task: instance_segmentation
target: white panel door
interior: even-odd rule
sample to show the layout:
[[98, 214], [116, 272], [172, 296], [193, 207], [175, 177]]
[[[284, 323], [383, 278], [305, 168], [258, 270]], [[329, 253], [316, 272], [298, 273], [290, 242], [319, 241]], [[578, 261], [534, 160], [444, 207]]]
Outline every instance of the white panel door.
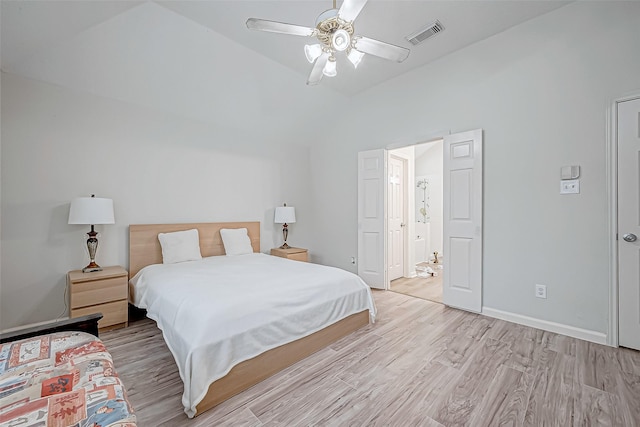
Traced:
[[482, 139], [482, 129], [450, 135], [444, 138], [443, 157], [444, 174], [443, 227], [443, 249], [444, 253], [443, 288], [443, 304], [479, 313], [482, 307]]
[[384, 149], [358, 152], [358, 275], [372, 288], [386, 289], [388, 282], [387, 278], [385, 252], [386, 240], [384, 210], [385, 205], [386, 153]]
[[405, 228], [404, 183], [405, 179], [404, 160], [391, 155], [388, 160], [387, 201], [388, 199], [387, 207], [388, 229], [387, 236], [388, 251], [387, 255], [388, 263], [388, 277], [389, 281], [402, 277], [404, 268], [404, 232]]
[[640, 350], [640, 193], [640, 99], [618, 103], [617, 127], [618, 143], [618, 254], [619, 302], [619, 345]]

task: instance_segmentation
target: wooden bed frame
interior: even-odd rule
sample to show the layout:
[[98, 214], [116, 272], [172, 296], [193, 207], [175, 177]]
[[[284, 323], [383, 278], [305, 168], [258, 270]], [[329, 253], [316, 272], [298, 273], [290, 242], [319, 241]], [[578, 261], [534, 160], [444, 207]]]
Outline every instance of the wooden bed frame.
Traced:
[[[196, 408], [196, 416], [297, 362], [362, 327], [369, 323], [369, 310], [364, 310], [339, 321], [311, 335], [267, 351], [249, 360], [239, 363], [224, 377], [211, 384], [206, 395]], [[157, 234], [198, 228], [202, 256], [205, 257], [225, 254], [219, 230], [223, 228], [247, 228], [254, 252], [260, 252], [260, 222], [226, 222], [222, 223], [151, 224], [129, 226], [129, 269], [131, 278], [142, 268], [148, 265], [162, 263], [162, 253]], [[130, 296], [134, 292], [130, 286]]]

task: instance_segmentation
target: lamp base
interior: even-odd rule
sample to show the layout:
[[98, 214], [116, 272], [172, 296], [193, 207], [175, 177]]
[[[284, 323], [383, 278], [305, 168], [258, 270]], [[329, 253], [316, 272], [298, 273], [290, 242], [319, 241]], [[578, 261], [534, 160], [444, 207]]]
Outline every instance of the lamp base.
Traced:
[[102, 271], [103, 269], [99, 265], [92, 261], [91, 263], [84, 268], [82, 270], [83, 273], [87, 273], [91, 272]]
[[285, 223], [283, 225], [283, 238], [284, 242], [282, 246], [278, 247], [281, 249], [288, 249], [291, 247], [287, 244], [288, 232], [288, 225], [289, 224]]
[[103, 269], [95, 262], [95, 255], [98, 245], [98, 239], [95, 237], [99, 234], [94, 230], [94, 225], [91, 225], [91, 231], [87, 233], [89, 237], [87, 241], [87, 245], [90, 261], [89, 265], [82, 269], [83, 274], [84, 273], [100, 271]]

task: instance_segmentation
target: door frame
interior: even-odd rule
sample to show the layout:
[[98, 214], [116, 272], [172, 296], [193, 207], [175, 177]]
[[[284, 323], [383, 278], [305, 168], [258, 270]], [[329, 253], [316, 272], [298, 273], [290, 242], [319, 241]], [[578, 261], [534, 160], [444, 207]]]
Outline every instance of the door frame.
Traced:
[[618, 176], [617, 160], [618, 150], [618, 137], [617, 130], [618, 120], [617, 107], [619, 103], [640, 99], [640, 92], [633, 92], [623, 96], [613, 99], [607, 109], [606, 150], [606, 185], [608, 205], [608, 216], [609, 238], [608, 246], [609, 256], [609, 322], [607, 333], [607, 344], [614, 347], [619, 347], [619, 308], [618, 249], [618, 224], [617, 220], [618, 210], [617, 180]]
[[[408, 241], [412, 238], [407, 236], [415, 236], [415, 191], [409, 191], [409, 183], [415, 183], [415, 150], [412, 158], [406, 158], [401, 153], [394, 153], [397, 157], [402, 157], [407, 160], [405, 172], [406, 180], [407, 185], [405, 189], [405, 207], [406, 205], [405, 217], [408, 223], [405, 229], [405, 277], [410, 276], [414, 278], [416, 274], [415, 267], [415, 246]], [[387, 152], [387, 156], [393, 151], [442, 140], [447, 136], [452, 134], [451, 130], [441, 130], [420, 136], [403, 139], [389, 144], [384, 148]], [[390, 282], [387, 277], [387, 285], [386, 290], [390, 290]], [[385, 228], [387, 221], [385, 217]]]
[[[411, 141], [405, 141], [387, 145], [386, 152], [388, 160], [391, 150], [397, 150], [423, 143], [439, 140], [443, 140], [443, 151], [446, 147], [445, 139], [454, 135], [473, 133], [475, 142], [476, 132], [480, 131], [481, 148], [483, 146], [484, 134], [483, 129], [475, 129], [469, 131], [457, 132], [454, 134], [450, 131], [442, 132], [437, 134], [433, 134], [419, 142]], [[477, 310], [468, 308], [458, 307], [459, 308], [479, 313], [483, 313], [483, 308], [482, 304], [484, 287], [482, 281], [482, 272], [480, 272], [480, 286], [479, 290], [480, 300], [480, 305]], [[415, 221], [415, 205], [413, 209], [409, 209], [410, 211], [407, 219], [411, 221], [411, 227]], [[484, 244], [480, 243], [480, 271], [482, 271], [483, 259], [483, 252]], [[481, 218], [484, 211], [484, 195], [481, 195], [480, 208], [481, 213], [480, 216]], [[388, 277], [385, 277], [386, 286], [386, 290], [390, 290], [390, 282]], [[388, 249], [385, 244], [384, 253], [385, 262], [388, 255]], [[384, 219], [385, 231], [386, 232], [388, 221], [388, 217], [385, 215]], [[415, 261], [415, 254], [412, 252], [410, 257], [414, 263]], [[386, 203], [389, 203], [385, 195], [385, 213], [387, 209]], [[444, 293], [444, 286], [446, 286], [446, 280], [443, 280], [443, 295]], [[481, 220], [480, 230], [483, 228], [483, 220]], [[407, 230], [407, 234], [413, 235], [414, 233]], [[481, 182], [484, 175], [484, 172], [481, 172]], [[481, 184], [480, 192], [482, 193], [483, 184]], [[481, 160], [480, 167], [482, 170], [482, 165], [483, 161]], [[415, 154], [414, 156], [414, 169], [415, 167]], [[408, 179], [412, 179], [412, 178], [410, 173]], [[415, 178], [415, 170], [412, 177]], [[383, 188], [387, 188], [386, 182]], [[480, 236], [482, 236], [482, 231], [480, 231]], [[405, 239], [405, 244], [407, 244], [407, 239]], [[445, 243], [443, 240], [443, 246]], [[445, 305], [447, 304], [443, 301]]]

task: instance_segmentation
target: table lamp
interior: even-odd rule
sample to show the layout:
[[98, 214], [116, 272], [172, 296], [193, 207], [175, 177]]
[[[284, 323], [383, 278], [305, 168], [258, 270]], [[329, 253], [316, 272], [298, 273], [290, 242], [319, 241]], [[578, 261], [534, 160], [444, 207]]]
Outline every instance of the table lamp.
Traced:
[[91, 225], [91, 230], [87, 233], [89, 237], [87, 241], [87, 245], [90, 259], [90, 263], [81, 271], [86, 272], [102, 271], [102, 269], [95, 261], [95, 256], [98, 245], [97, 233], [94, 229], [94, 225], [109, 224], [115, 224], [114, 218], [113, 203], [112, 199], [100, 198], [96, 198], [94, 194], [89, 197], [83, 197], [74, 199], [71, 203], [69, 214], [68, 224], [76, 224]]
[[291, 247], [287, 244], [288, 230], [288, 223], [296, 223], [295, 211], [295, 207], [287, 207], [285, 202], [284, 207], [275, 207], [275, 215], [274, 222], [278, 224], [283, 224], [283, 230], [284, 244], [279, 249], [287, 249]]

